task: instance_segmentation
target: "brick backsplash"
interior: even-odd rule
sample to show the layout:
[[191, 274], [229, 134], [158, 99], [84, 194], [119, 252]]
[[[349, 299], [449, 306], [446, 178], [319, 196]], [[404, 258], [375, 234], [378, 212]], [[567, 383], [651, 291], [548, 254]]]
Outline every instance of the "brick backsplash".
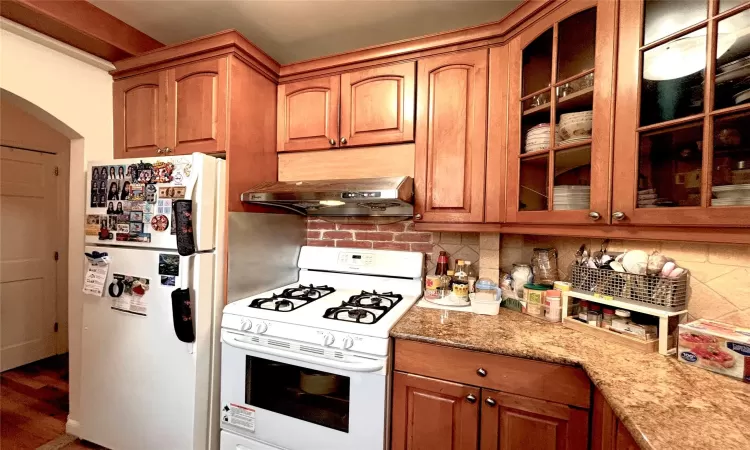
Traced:
[[[319, 219], [308, 218], [307, 233], [307, 244], [311, 246], [320, 246], [354, 248], [367, 248], [392, 250], [416, 251], [425, 253], [425, 269], [428, 274], [434, 273], [435, 264], [440, 251], [446, 251], [450, 257], [450, 266], [453, 267], [456, 259], [470, 260], [478, 272], [482, 269], [477, 265], [480, 260], [480, 235], [476, 233], [447, 233], [415, 231], [413, 221], [406, 221], [390, 224], [338, 224]], [[496, 254], [499, 243], [498, 234], [493, 234], [488, 240], [484, 234], [481, 240], [486, 246], [494, 248]], [[497, 273], [499, 267], [496, 263], [494, 269]], [[495, 272], [493, 278], [498, 278]]]

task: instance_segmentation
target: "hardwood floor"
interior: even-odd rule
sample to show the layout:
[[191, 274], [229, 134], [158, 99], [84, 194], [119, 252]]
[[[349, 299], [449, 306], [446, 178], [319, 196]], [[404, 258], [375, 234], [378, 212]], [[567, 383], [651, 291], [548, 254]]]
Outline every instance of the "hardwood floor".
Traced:
[[68, 354], [45, 359], [0, 374], [0, 449], [5, 450], [21, 450], [42, 448], [48, 450], [103, 449], [101, 447], [65, 436], [65, 427], [68, 411]]

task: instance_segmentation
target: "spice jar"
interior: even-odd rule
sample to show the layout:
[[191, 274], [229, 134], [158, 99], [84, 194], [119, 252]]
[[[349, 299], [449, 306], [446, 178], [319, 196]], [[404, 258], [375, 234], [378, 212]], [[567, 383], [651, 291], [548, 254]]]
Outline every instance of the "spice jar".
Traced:
[[611, 327], [613, 319], [614, 319], [615, 315], [614, 309], [608, 308], [603, 308], [602, 313], [602, 322], [601, 327], [607, 329]]
[[601, 326], [602, 319], [601, 308], [598, 304], [591, 304], [588, 309], [587, 320], [588, 325], [597, 327]]
[[589, 302], [585, 300], [581, 300], [579, 303], [578, 315], [578, 319], [584, 322], [587, 322], [588, 318], [588, 310]]
[[536, 248], [533, 250], [532, 267], [534, 278], [534, 283], [542, 285], [552, 286], [558, 277], [557, 262], [557, 252], [555, 248]]

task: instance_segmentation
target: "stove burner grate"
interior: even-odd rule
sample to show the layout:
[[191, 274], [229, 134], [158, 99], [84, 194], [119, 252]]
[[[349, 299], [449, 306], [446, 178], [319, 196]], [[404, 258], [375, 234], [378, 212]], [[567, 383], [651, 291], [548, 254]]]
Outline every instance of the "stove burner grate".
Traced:
[[351, 296], [348, 300], [343, 302], [340, 306], [327, 309], [324, 314], [324, 318], [343, 321], [367, 324], [373, 324], [377, 322], [400, 301], [402, 300], [402, 296], [391, 292], [379, 293], [373, 290], [372, 292], [363, 291], [359, 294]]
[[[281, 294], [274, 294], [270, 297], [264, 298], [257, 298], [251, 301], [248, 307], [253, 308], [273, 310], [283, 312], [287, 312], [292, 311], [332, 293], [336, 290], [328, 286], [315, 286], [311, 285], [307, 286], [299, 285], [298, 287], [284, 289]], [[267, 304], [272, 303], [272, 306]]]

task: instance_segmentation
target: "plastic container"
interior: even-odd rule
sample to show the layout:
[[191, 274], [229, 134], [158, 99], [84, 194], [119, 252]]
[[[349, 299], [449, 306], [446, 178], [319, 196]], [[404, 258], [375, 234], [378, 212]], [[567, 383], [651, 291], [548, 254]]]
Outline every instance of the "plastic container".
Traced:
[[557, 322], [561, 321], [561, 292], [557, 290], [546, 290], [545, 302], [544, 315], [546, 319], [550, 321]]
[[483, 315], [498, 315], [501, 301], [497, 299], [488, 300], [481, 298], [477, 298], [476, 293], [470, 295], [471, 301], [471, 308], [473, 313]]
[[557, 251], [553, 248], [535, 248], [533, 251], [532, 262], [532, 266], [535, 284], [545, 285], [551, 287], [557, 278], [558, 277], [557, 262]]

